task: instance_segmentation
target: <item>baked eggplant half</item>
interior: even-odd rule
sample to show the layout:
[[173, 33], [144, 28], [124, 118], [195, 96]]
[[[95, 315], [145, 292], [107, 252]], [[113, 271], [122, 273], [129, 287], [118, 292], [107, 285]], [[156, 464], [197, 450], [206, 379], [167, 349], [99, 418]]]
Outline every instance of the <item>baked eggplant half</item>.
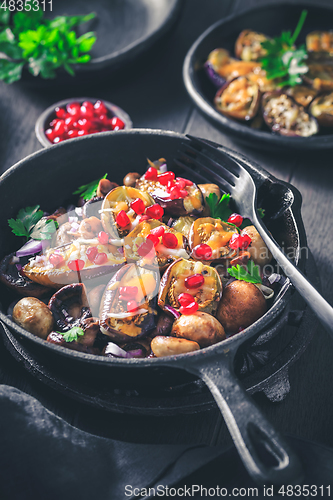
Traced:
[[251, 120], [257, 114], [260, 102], [261, 93], [258, 85], [250, 80], [246, 76], [241, 76], [227, 83], [221, 87], [216, 94], [214, 101], [215, 106], [218, 111], [224, 115], [238, 120], [245, 121]]
[[321, 56], [319, 57], [330, 55], [328, 56], [333, 56], [333, 31], [314, 31], [309, 33], [306, 37], [306, 46], [308, 53], [315, 53]]
[[199, 218], [192, 224], [189, 235], [189, 244], [192, 257], [199, 260], [202, 252], [198, 251], [199, 246], [204, 245], [210, 247], [210, 257], [202, 260], [214, 261], [218, 262], [222, 259], [233, 258], [236, 254], [235, 250], [231, 249], [228, 244], [234, 233], [239, 234], [235, 227], [224, 222], [219, 219], [215, 219], [211, 217], [206, 217], [204, 218]]
[[168, 215], [177, 217], [185, 215], [199, 215], [204, 209], [204, 202], [202, 193], [198, 186], [190, 180], [178, 177], [171, 171], [162, 172], [151, 166], [144, 175], [137, 181], [136, 186], [142, 193], [148, 193], [154, 200], [157, 204], [161, 206]]
[[262, 43], [269, 39], [263, 34], [248, 29], [242, 31], [239, 35], [236, 41], [235, 46], [235, 56], [244, 61], [257, 61], [266, 55], [266, 50], [262, 47]]
[[325, 63], [315, 63], [311, 64], [308, 64], [309, 71], [303, 76], [303, 80], [309, 85], [316, 90], [321, 92], [324, 91], [333, 91], [333, 65]]
[[42, 285], [54, 288], [59, 288], [64, 285], [93, 279], [103, 275], [116, 272], [125, 262], [122, 246], [116, 246], [108, 243], [104, 245], [100, 244], [98, 238], [88, 239], [79, 238], [67, 244], [53, 248], [48, 248], [42, 255], [38, 255], [30, 260], [22, 269], [22, 274], [31, 280]]
[[205, 70], [208, 77], [213, 84], [218, 88], [219, 88], [225, 83], [226, 79], [220, 73], [220, 69], [227, 64], [235, 60], [230, 57], [230, 53], [226, 50], [221, 48], [217, 48], [210, 52], [207, 60], [204, 65]]
[[315, 99], [311, 104], [309, 110], [311, 114], [315, 117], [320, 125], [326, 127], [333, 127], [333, 92], [327, 94], [321, 95]]
[[100, 328], [102, 333], [118, 343], [124, 343], [145, 336], [156, 327], [157, 314], [156, 301], [160, 280], [159, 273], [151, 269], [146, 268], [142, 268], [134, 264], [125, 265], [125, 266], [115, 274], [108, 284], [105, 291], [102, 299], [99, 317], [100, 317]]
[[222, 294], [222, 284], [219, 276], [217, 272], [214, 268], [199, 261], [192, 261], [184, 259], [179, 259], [168, 267], [161, 280], [158, 302], [159, 307], [166, 311], [170, 311], [170, 307], [178, 311], [182, 308], [178, 298], [182, 294], [191, 295], [198, 305], [198, 311], [214, 314], [216, 310]]
[[262, 106], [264, 119], [267, 126], [275, 133], [286, 136], [303, 137], [308, 137], [317, 134], [319, 129], [317, 121], [314, 117], [305, 111], [304, 107], [298, 104], [294, 99], [283, 92], [277, 91], [265, 93], [262, 98]]
[[286, 90], [286, 94], [291, 97], [299, 104], [305, 108], [307, 108], [313, 100], [318, 94], [318, 91], [310, 87], [303, 85], [295, 85], [297, 86], [287, 88]]
[[111, 235], [112, 238], [117, 239], [122, 238], [129, 233], [138, 222], [141, 216], [147, 207], [154, 204], [154, 201], [148, 193], [140, 191], [134, 187], [118, 186], [107, 194], [107, 195], [104, 199], [101, 210], [101, 221], [106, 232]]
[[155, 219], [150, 219], [139, 224], [125, 239], [124, 249], [127, 262], [135, 262], [142, 266], [153, 265], [157, 264], [160, 270], [164, 271], [168, 265], [180, 257], [189, 258], [189, 255], [185, 248], [187, 245], [187, 241], [183, 234]]

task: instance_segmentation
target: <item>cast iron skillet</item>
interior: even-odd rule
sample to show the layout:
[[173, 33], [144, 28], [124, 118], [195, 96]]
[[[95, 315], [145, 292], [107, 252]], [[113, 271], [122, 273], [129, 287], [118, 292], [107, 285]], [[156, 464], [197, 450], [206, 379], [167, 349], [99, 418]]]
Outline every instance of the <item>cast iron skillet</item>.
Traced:
[[204, 70], [203, 65], [211, 51], [216, 48], [226, 48], [233, 55], [235, 42], [240, 32], [244, 29], [250, 29], [261, 32], [270, 36], [278, 36], [284, 30], [294, 31], [302, 9], [307, 9], [308, 13], [305, 23], [298, 39], [298, 44], [304, 43], [306, 34], [314, 30], [332, 30], [333, 7], [315, 5], [311, 3], [296, 4], [279, 2], [249, 9], [241, 13], [219, 20], [204, 32], [192, 45], [185, 58], [183, 68], [183, 78], [187, 92], [201, 112], [214, 124], [241, 142], [249, 146], [268, 150], [286, 148], [303, 150], [328, 149], [333, 148], [332, 132], [305, 138], [299, 137], [287, 137], [274, 134], [267, 130], [256, 130], [241, 122], [226, 117], [217, 111], [212, 103], [217, 90], [209, 80]]
[[[291, 292], [291, 284], [287, 279], [268, 312], [249, 328], [220, 343], [193, 353], [167, 358], [143, 359], [112, 359], [69, 350], [46, 342], [16, 325], [6, 314], [7, 306], [12, 299], [6, 289], [1, 290], [3, 306], [0, 310], [0, 319], [22, 345], [33, 346], [46, 363], [61, 370], [61, 375], [87, 377], [96, 381], [96, 393], [101, 382], [134, 388], [144, 385], [171, 387], [174, 382], [193, 380], [193, 376], [202, 378], [210, 389], [224, 417], [239, 452], [250, 474], [259, 482], [270, 484], [299, 484], [301, 473], [298, 460], [288, 446], [266, 420], [239, 384], [233, 373], [233, 359], [238, 348], [254, 341], [259, 335], [274, 330], [280, 322]], [[164, 156], [170, 169], [177, 171], [173, 161], [186, 137], [172, 132], [134, 129], [129, 131], [108, 132], [71, 140], [34, 153], [5, 172], [0, 179], [0, 196], [2, 211], [0, 226], [0, 258], [19, 247], [18, 239], [10, 231], [6, 220], [16, 215], [20, 208], [39, 204], [45, 210], [51, 211], [68, 200], [77, 187], [109, 172], [109, 178], [119, 183], [128, 171], [145, 171], [147, 157], [154, 159]], [[294, 251], [295, 259], [298, 264], [302, 263], [300, 248], [306, 248], [306, 239], [300, 214], [301, 196], [295, 188], [274, 178], [258, 166], [237, 155], [237, 157], [252, 174], [258, 189], [258, 203], [266, 209], [267, 225], [278, 241]]]

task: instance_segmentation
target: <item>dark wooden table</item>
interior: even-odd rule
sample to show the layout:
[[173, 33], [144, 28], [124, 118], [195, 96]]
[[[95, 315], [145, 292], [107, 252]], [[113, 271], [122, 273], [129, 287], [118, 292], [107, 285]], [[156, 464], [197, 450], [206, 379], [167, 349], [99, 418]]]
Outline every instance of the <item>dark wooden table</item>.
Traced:
[[[9, 86], [1, 83], [0, 120], [0, 163], [2, 172], [19, 160], [41, 148], [34, 134], [34, 124], [40, 113], [52, 103], [64, 98], [85, 95], [107, 99], [126, 109], [132, 118], [135, 127], [158, 128], [192, 134], [211, 139], [247, 155], [277, 177], [293, 183], [303, 194], [303, 216], [309, 245], [318, 267], [324, 296], [333, 304], [333, 272], [331, 219], [333, 211], [332, 187], [333, 177], [331, 152], [302, 155], [297, 152], [270, 153], [244, 147], [213, 127], [194, 107], [184, 89], [182, 78], [182, 65], [186, 52], [200, 33], [218, 19], [251, 6], [265, 3], [257, 0], [185, 0], [179, 21], [163, 42], [158, 44], [131, 69], [86, 85], [75, 83], [69, 87], [46, 86], [37, 88], [20, 83]], [[36, 397], [47, 407], [77, 427], [114, 438], [142, 442], [225, 444], [228, 440], [225, 425], [216, 409], [203, 413], [162, 417], [136, 417], [114, 414], [92, 408], [72, 400], [43, 385], [29, 374], [2, 348], [0, 352], [0, 383], [12, 385]], [[307, 350], [290, 369], [291, 391], [281, 403], [272, 403], [262, 394], [254, 396], [261, 409], [281, 432], [333, 446], [332, 422], [333, 418], [333, 342], [320, 326]]]

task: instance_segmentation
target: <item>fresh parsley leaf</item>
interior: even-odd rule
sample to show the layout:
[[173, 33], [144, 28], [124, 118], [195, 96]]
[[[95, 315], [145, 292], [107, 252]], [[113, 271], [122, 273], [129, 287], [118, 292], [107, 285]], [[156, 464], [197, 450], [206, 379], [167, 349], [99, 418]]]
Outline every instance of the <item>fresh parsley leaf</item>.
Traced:
[[10, 13], [9, 9], [3, 10], [1, 8], [0, 15], [0, 24], [7, 25], [9, 24], [10, 18]]
[[22, 221], [18, 219], [16, 219], [16, 220], [12, 218], [8, 220], [8, 223], [11, 228], [13, 233], [18, 236], [26, 236], [28, 240], [30, 234], [25, 227]]
[[84, 335], [84, 331], [82, 328], [78, 327], [74, 327], [69, 330], [65, 332], [56, 332], [61, 334], [64, 338], [65, 342], [70, 342], [77, 341], [79, 337]]
[[20, 80], [24, 64], [24, 63], [15, 62], [9, 61], [5, 59], [0, 59], [0, 80], [3, 80], [5, 83], [10, 84], [16, 81]]
[[43, 9], [33, 10], [31, 9], [30, 11], [26, 11], [18, 12], [13, 16], [13, 29], [14, 33], [18, 33], [30, 30], [36, 29], [41, 22], [43, 17]]
[[33, 229], [36, 225], [43, 215], [43, 211], [41, 210], [39, 205], [32, 207], [27, 207], [19, 211], [17, 215], [17, 219], [9, 219], [8, 222], [9, 225], [12, 229], [13, 233], [19, 236], [26, 236], [28, 240]]
[[227, 221], [232, 212], [229, 207], [230, 194], [223, 194], [219, 202], [216, 193], [210, 193], [208, 197], [206, 197], [206, 202], [209, 207], [211, 216], [213, 218], [218, 218], [224, 221]]
[[280, 36], [261, 43], [262, 48], [266, 51], [265, 56], [261, 58], [261, 64], [266, 73], [268, 79], [277, 80], [276, 85], [282, 87], [286, 85], [293, 86], [302, 82], [301, 75], [307, 72], [308, 68], [305, 62], [308, 56], [304, 44], [297, 49], [294, 44], [304, 24], [307, 14], [307, 10], [303, 10], [297, 25], [293, 34], [289, 31], [283, 31]]
[[77, 194], [81, 196], [82, 196], [85, 201], [90, 199], [96, 196], [99, 183], [101, 179], [105, 179], [106, 178], [108, 174], [106, 174], [101, 178], [93, 181], [88, 184], [80, 186], [77, 190], [73, 192], [73, 194]]
[[52, 236], [57, 229], [58, 229], [59, 225], [57, 222], [52, 219], [48, 219], [42, 218], [34, 227], [31, 233], [30, 232], [30, 237], [36, 240], [50, 240]]
[[238, 264], [236, 267], [232, 266], [228, 271], [229, 275], [239, 280], [242, 280], [253, 284], [262, 283], [261, 276], [260, 277], [259, 267], [257, 266], [250, 260], [247, 265], [247, 270], [243, 267]]

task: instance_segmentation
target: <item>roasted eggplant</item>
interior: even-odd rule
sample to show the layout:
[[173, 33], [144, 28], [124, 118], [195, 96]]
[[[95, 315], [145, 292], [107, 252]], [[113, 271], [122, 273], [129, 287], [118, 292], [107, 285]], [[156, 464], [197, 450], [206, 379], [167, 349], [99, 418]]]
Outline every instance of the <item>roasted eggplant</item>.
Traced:
[[217, 110], [224, 115], [238, 120], [245, 121], [251, 120], [257, 113], [260, 102], [260, 93], [259, 86], [255, 83], [251, 82], [247, 77], [241, 76], [227, 83], [219, 89], [215, 96], [214, 103]]
[[102, 299], [99, 317], [100, 317], [100, 328], [102, 333], [118, 343], [123, 343], [146, 335], [155, 328], [157, 317], [156, 299], [159, 287], [159, 273], [151, 269], [145, 268], [141, 268], [133, 263], [125, 266], [115, 274], [108, 284], [105, 291]]
[[192, 225], [195, 220], [195, 217], [189, 216], [181, 216], [173, 221], [172, 224], [172, 228], [178, 232], [182, 233], [186, 238], [188, 240], [190, 229]]
[[148, 175], [148, 171], [137, 181], [136, 186], [142, 193], [148, 193], [164, 210], [169, 216], [198, 215], [204, 210], [204, 202], [201, 190], [190, 180], [182, 178], [175, 178], [175, 174], [171, 171], [161, 172], [157, 170], [154, 176]]
[[[119, 186], [108, 193], [103, 202], [101, 212], [101, 219], [104, 229], [114, 239], [121, 239], [131, 231], [140, 218], [144, 210], [149, 206], [154, 204], [154, 201], [151, 197], [148, 192], [144, 192], [133, 187]], [[138, 214], [131, 206], [132, 202], [139, 199], [143, 202], [143, 211]]]
[[333, 31], [313, 31], [306, 36], [306, 48], [309, 53], [317, 53], [321, 56], [333, 56]]
[[47, 249], [43, 255], [39, 255], [29, 260], [31, 261], [22, 268], [22, 274], [36, 283], [53, 288], [59, 288], [64, 285], [92, 279], [107, 274], [116, 272], [122, 265], [124, 261], [123, 247], [110, 244], [102, 245], [97, 238], [89, 239], [85, 239], [79, 238], [66, 245], [54, 248]]
[[137, 262], [140, 266], [157, 265], [161, 271], [165, 270], [167, 266], [180, 257], [189, 258], [189, 253], [184, 249], [187, 245], [187, 241], [183, 234], [155, 219], [150, 219], [141, 223], [125, 237], [124, 242], [125, 256], [127, 262]]
[[324, 91], [333, 91], [333, 65], [325, 63], [314, 63], [308, 65], [309, 70], [303, 77], [303, 79], [307, 84], [312, 86], [316, 90], [321, 92]]
[[92, 317], [91, 310], [88, 302], [86, 288], [83, 283], [75, 283], [63, 287], [52, 296], [48, 304], [49, 309], [52, 313], [58, 330], [61, 332], [65, 332], [74, 327], [81, 327], [85, 320]]
[[300, 137], [308, 137], [317, 134], [319, 130], [317, 120], [305, 111], [304, 107], [297, 104], [294, 99], [283, 92], [277, 91], [268, 92], [263, 95], [262, 102], [263, 115], [266, 125], [274, 132], [281, 135]]
[[208, 56], [208, 58], [204, 65], [205, 70], [207, 75], [213, 84], [218, 88], [219, 88], [225, 83], [226, 79], [219, 74], [220, 68], [231, 62], [232, 60], [228, 51], [224, 49], [218, 48], [212, 51]]
[[327, 94], [321, 95], [314, 100], [311, 104], [309, 110], [313, 116], [317, 119], [319, 125], [326, 127], [333, 127], [333, 92]]
[[226, 259], [234, 257], [236, 253], [235, 250], [229, 248], [228, 244], [233, 234], [237, 233], [237, 229], [235, 227], [224, 222], [219, 219], [215, 219], [211, 217], [207, 217], [203, 218], [199, 218], [192, 224], [189, 235], [189, 243], [192, 257], [198, 260], [198, 255], [196, 254], [195, 249], [198, 245], [205, 244], [211, 248], [211, 257], [206, 260], [215, 261], [219, 261], [222, 259]]
[[248, 29], [242, 31], [239, 35], [236, 41], [235, 46], [235, 56], [244, 61], [257, 61], [266, 55], [266, 50], [262, 47], [262, 43], [269, 39], [263, 34]]
[[[180, 294], [185, 293], [193, 296], [198, 305], [199, 310], [210, 314], [214, 314], [216, 310], [222, 294], [222, 286], [220, 278], [216, 270], [212, 267], [199, 262], [182, 259], [178, 259], [166, 270], [162, 278], [158, 298], [158, 304], [164, 311], [170, 311], [170, 307], [178, 311], [180, 310], [180, 304], [178, 298]], [[190, 279], [194, 275], [196, 278], [195, 288]], [[200, 276], [200, 280], [196, 279]]]
[[296, 102], [305, 108], [307, 108], [313, 100], [318, 94], [318, 91], [314, 89], [304, 85], [295, 85], [297, 86], [286, 88], [286, 93], [287, 95], [292, 97]]

